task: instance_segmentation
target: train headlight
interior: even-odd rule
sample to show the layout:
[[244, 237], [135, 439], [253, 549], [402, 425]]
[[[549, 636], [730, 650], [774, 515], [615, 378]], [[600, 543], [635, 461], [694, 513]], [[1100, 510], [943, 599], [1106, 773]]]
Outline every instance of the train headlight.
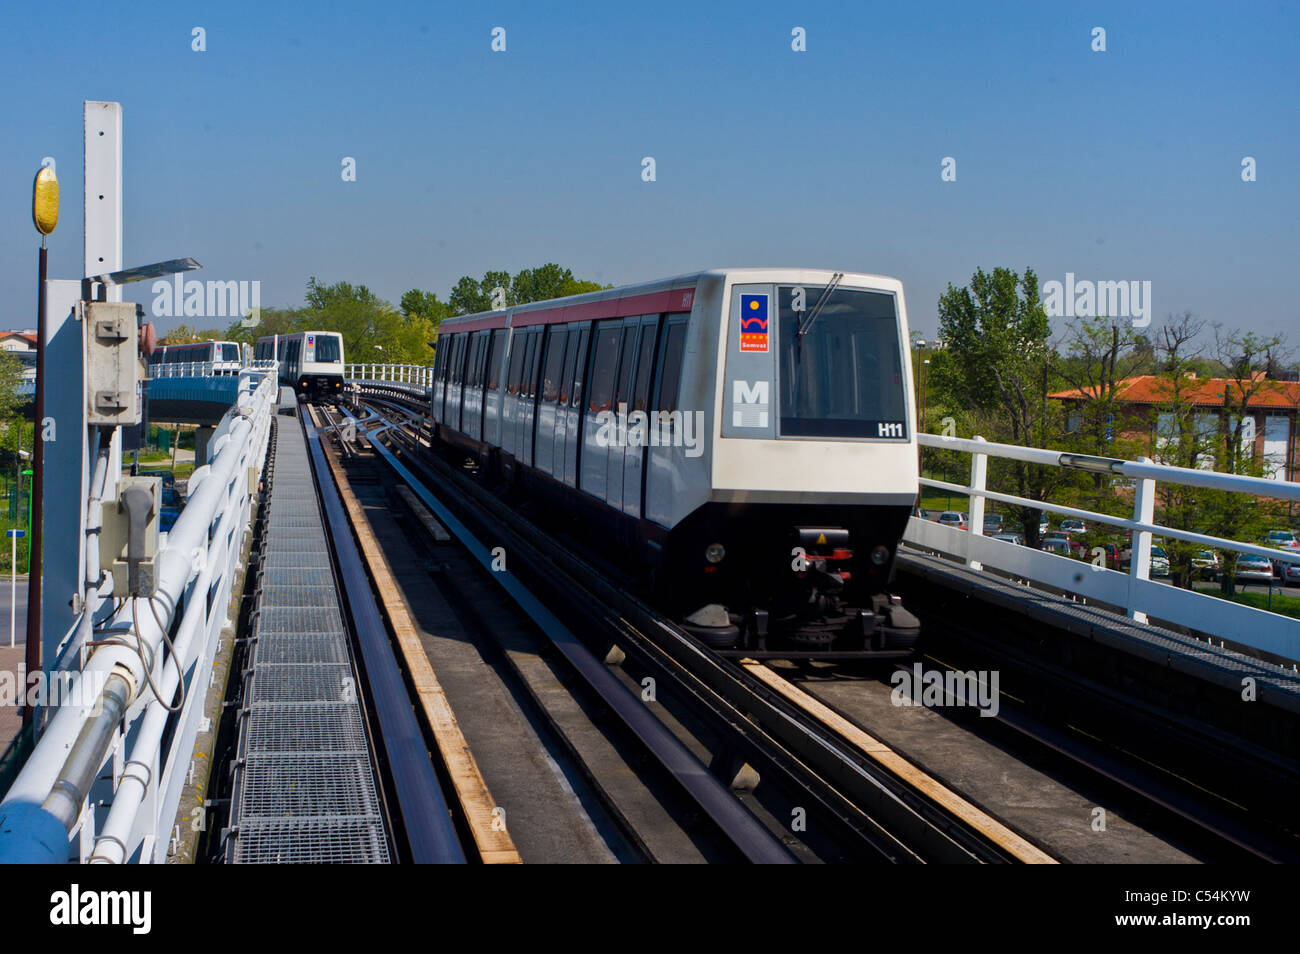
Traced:
[[870, 558], [872, 563], [877, 566], [883, 566], [889, 560], [890, 552], [886, 546], [882, 545], [878, 545], [870, 551]]
[[718, 564], [725, 558], [725, 550], [722, 544], [718, 543], [712, 543], [706, 547], [705, 554], [706, 560], [711, 564]]

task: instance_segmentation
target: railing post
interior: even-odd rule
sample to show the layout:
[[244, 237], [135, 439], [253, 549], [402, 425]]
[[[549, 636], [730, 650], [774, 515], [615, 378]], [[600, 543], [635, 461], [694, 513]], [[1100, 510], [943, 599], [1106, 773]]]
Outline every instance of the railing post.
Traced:
[[[1139, 581], [1149, 581], [1152, 540], [1152, 532], [1134, 530], [1131, 537], [1129, 582], [1126, 615], [1138, 623], [1148, 623], [1147, 614], [1138, 609]], [[1154, 517], [1155, 493], [1155, 480], [1148, 478], [1141, 478], [1136, 481], [1134, 520], [1141, 523], [1150, 524]], [[1138, 463], [1151, 463], [1150, 458], [1140, 457]]]
[[[969, 507], [968, 511], [970, 523], [968, 531], [971, 535], [982, 536], [985, 499], [981, 494], [986, 488], [988, 454], [975, 452], [972, 454], [971, 467]], [[971, 569], [982, 570], [982, 564], [968, 557], [967, 564]], [[973, 439], [984, 444], [985, 438], [977, 435]]]

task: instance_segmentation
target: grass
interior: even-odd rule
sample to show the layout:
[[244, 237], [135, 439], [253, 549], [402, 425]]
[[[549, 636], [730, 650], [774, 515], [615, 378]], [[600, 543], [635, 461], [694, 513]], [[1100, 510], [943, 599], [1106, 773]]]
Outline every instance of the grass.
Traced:
[[1265, 592], [1237, 592], [1233, 598], [1234, 602], [1269, 611], [1294, 618], [1300, 619], [1300, 597], [1288, 596], [1277, 593], [1271, 595]]
[[969, 499], [966, 495], [954, 494], [933, 488], [926, 487], [922, 488], [921, 507], [926, 510], [932, 510], [943, 511], [948, 510], [965, 511], [969, 509]]

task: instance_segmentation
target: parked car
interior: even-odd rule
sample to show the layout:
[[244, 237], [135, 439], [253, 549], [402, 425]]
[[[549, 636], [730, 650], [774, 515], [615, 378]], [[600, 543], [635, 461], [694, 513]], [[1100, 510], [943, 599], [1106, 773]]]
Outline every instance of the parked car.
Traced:
[[179, 517], [183, 504], [177, 491], [173, 487], [169, 488], [164, 484], [161, 493], [161, 507], [159, 517], [159, 531], [164, 532], [169, 532]]
[[161, 479], [161, 485], [164, 490], [175, 490], [175, 476], [173, 472], [169, 470], [151, 470], [147, 471], [140, 471], [138, 476], [147, 477], [157, 477]]
[[1191, 560], [1191, 564], [1194, 575], [1201, 579], [1214, 581], [1219, 579], [1221, 572], [1220, 560], [1217, 553], [1212, 550], [1198, 550]]
[[1067, 532], [1081, 534], [1086, 533], [1086, 527], [1083, 521], [1075, 519], [1063, 519], [1060, 524], [1060, 529]]
[[1271, 561], [1263, 557], [1247, 554], [1241, 554], [1236, 558], [1234, 566], [1234, 578], [1246, 582], [1258, 582], [1272, 584], [1274, 574]]
[[1045, 513], [1040, 515], [1039, 531], [1040, 537], [1046, 533], [1049, 528], [1049, 521]]
[[1113, 569], [1119, 569], [1120, 565], [1120, 550], [1117, 544], [1113, 543], [1101, 543], [1088, 550], [1088, 556], [1090, 563], [1094, 556], [1092, 550], [1100, 547], [1104, 552], [1104, 558], [1103, 565], [1108, 568]]
[[1057, 537], [1043, 540], [1040, 550], [1061, 556], [1073, 558], [1074, 554], [1068, 540]]
[[985, 514], [983, 521], [983, 529], [985, 534], [997, 534], [1002, 532], [1004, 528], [1004, 516], [999, 513]]
[[1025, 545], [1025, 539], [1022, 534], [1012, 533], [997, 533], [991, 535], [991, 539], [994, 539], [1013, 544], [1023, 546]]
[[1264, 545], [1277, 548], [1300, 552], [1300, 541], [1294, 531], [1274, 529], [1267, 532]]
[[1300, 585], [1300, 563], [1287, 563], [1283, 569], [1283, 582], [1287, 585]]
[[1157, 546], [1153, 546], [1151, 550], [1151, 556], [1149, 576], [1152, 578], [1166, 578], [1170, 576], [1170, 562], [1167, 552], [1161, 547]]
[[968, 529], [969, 521], [968, 514], [963, 512], [946, 511], [941, 514], [937, 522], [943, 525], [951, 526], [958, 529], [964, 530]]

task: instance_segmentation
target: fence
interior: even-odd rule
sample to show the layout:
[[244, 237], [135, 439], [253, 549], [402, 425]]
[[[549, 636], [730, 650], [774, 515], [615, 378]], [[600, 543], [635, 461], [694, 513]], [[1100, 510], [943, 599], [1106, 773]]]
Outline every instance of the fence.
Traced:
[[[1275, 560], [1284, 555], [1279, 550], [1165, 526], [1155, 523], [1156, 486], [1160, 482], [1300, 502], [1300, 484], [1161, 465], [1146, 459], [1130, 461], [988, 442], [982, 438], [966, 439], [920, 434], [917, 441], [924, 446], [970, 455], [970, 481], [965, 485], [922, 477], [921, 485], [970, 496], [968, 529], [962, 530], [913, 516], [904, 537], [907, 543], [964, 559], [971, 570], [996, 569], [1017, 578], [1036, 581], [1088, 599], [1120, 607], [1131, 619], [1145, 624], [1150, 617], [1201, 632], [1231, 638], [1234, 642], [1289, 660], [1300, 660], [1300, 622], [1283, 616], [1150, 580], [1151, 552], [1154, 536]], [[1130, 568], [1127, 573], [983, 536], [985, 500], [1031, 508], [1132, 532]], [[1020, 461], [1044, 466], [1069, 468], [1133, 481], [1135, 500], [1131, 517], [1122, 517], [991, 491], [986, 486], [989, 457]]]
[[58, 708], [51, 707], [37, 743], [0, 805], [4, 834], [0, 836], [0, 861], [162, 862], [202, 716], [212, 658], [226, 618], [234, 577], [243, 568], [242, 551], [278, 394], [275, 375], [246, 372], [240, 376], [238, 401], [217, 427], [209, 444], [208, 459], [191, 475], [188, 501], [154, 559], [156, 585], [153, 597], [128, 598], [114, 606], [111, 576], [101, 572], [98, 540], [102, 511], [114, 494], [107, 484], [107, 450], [97, 456], [87, 502], [85, 554], [87, 586], [81, 615], [62, 640], [51, 667], [54, 678], [68, 677]]

